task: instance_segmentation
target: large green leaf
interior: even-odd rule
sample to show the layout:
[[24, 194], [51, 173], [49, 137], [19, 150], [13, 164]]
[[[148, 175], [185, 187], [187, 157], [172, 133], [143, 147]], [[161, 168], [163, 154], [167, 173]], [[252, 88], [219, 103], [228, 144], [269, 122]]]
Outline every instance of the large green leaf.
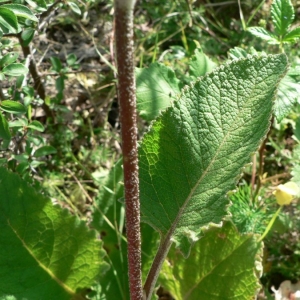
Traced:
[[273, 56], [251, 57], [234, 61], [215, 70], [190, 86], [184, 89], [180, 98], [155, 121], [149, 131], [144, 137], [139, 148], [140, 185], [141, 208], [143, 220], [157, 230], [161, 235], [163, 242], [172, 240], [178, 244], [182, 252], [187, 256], [190, 249], [190, 243], [197, 240], [201, 232], [201, 227], [206, 226], [210, 223], [219, 223], [226, 214], [226, 206], [229, 202], [225, 195], [228, 191], [234, 188], [237, 178], [242, 171], [242, 167], [250, 161], [250, 156], [258, 147], [260, 142], [267, 132], [271, 115], [272, 105], [278, 83], [286, 71], [287, 59], [285, 55], [275, 55]]
[[221, 228], [215, 228], [206, 233], [204, 238], [197, 242], [191, 250], [191, 254], [188, 259], [184, 259], [173, 247], [169, 253], [168, 258], [163, 267], [159, 280], [163, 287], [170, 292], [175, 299], [190, 300], [236, 300], [234, 299], [243, 300], [253, 299], [259, 287], [258, 280], [258, 276], [262, 268], [260, 255], [261, 253], [261, 243], [257, 243], [255, 238], [252, 234], [246, 235], [240, 235], [232, 223], [228, 222]]
[[271, 16], [275, 29], [276, 34], [279, 36], [283, 37], [287, 32], [290, 26], [294, 19], [294, 9], [292, 4], [290, 0], [273, 0], [271, 8]]
[[179, 80], [175, 76], [174, 71], [167, 67], [159, 63], [151, 64], [149, 68], [144, 68], [142, 69], [136, 68], [137, 101], [137, 108], [139, 112], [140, 116], [146, 120], [150, 121], [154, 119], [159, 115], [160, 111], [165, 109], [170, 106], [171, 102], [175, 100], [177, 96], [180, 92], [179, 85]]
[[9, 172], [3, 168], [0, 168], [0, 252], [0, 298], [9, 295], [14, 296], [18, 299], [42, 300], [85, 299], [81, 295], [82, 290], [91, 286], [99, 275], [107, 270], [107, 264], [103, 262], [104, 251], [102, 249], [102, 242], [96, 238], [96, 232], [88, 229], [86, 225], [66, 210], [52, 204], [50, 200], [37, 193], [15, 174]]

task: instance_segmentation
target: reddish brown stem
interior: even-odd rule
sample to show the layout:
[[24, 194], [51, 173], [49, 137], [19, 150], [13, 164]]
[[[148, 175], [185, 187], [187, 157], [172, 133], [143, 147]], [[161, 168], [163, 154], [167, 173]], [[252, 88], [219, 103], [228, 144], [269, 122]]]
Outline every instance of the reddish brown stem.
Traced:
[[120, 108], [120, 117], [122, 141], [124, 176], [125, 198], [126, 222], [126, 229], [128, 245], [128, 255], [129, 283], [131, 300], [142, 300], [141, 261], [140, 215], [139, 188], [137, 142], [136, 107], [136, 98], [134, 70], [134, 64], [133, 59], [134, 55], [133, 42], [133, 1], [125, 0], [115, 1], [115, 27], [116, 49], [118, 76], [118, 96]]
[[[46, 96], [46, 92], [40, 76], [39, 74], [34, 60], [33, 57], [30, 57], [29, 67], [29, 71], [31, 75], [34, 82], [34, 88], [42, 100], [45, 100]], [[18, 36], [20, 44], [21, 45], [24, 56], [24, 58], [27, 58], [30, 54], [31, 56], [31, 51], [29, 46], [25, 46], [21, 37], [20, 33]], [[51, 117], [54, 115], [53, 114], [50, 108], [44, 103], [43, 102], [42, 107], [47, 117]]]

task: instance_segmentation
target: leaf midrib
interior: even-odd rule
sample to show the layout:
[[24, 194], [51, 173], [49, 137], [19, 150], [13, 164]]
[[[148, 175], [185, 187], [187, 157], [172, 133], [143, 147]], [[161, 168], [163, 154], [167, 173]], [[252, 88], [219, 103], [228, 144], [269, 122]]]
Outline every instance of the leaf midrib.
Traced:
[[7, 223], [8, 225], [16, 236], [21, 242], [24, 247], [28, 252], [34, 259], [38, 264], [45, 272], [49, 274], [50, 277], [58, 283], [65, 291], [71, 295], [76, 295], [75, 291], [74, 291], [57, 277], [53, 272], [42, 263], [41, 262], [35, 255], [27, 245], [25, 241], [20, 237], [17, 231], [10, 223], [10, 221], [8, 217], [7, 219]]
[[235, 253], [240, 248], [252, 238], [251, 236], [248, 236], [245, 240], [236, 247], [235, 246], [234, 250], [229, 253], [224, 257], [210, 269], [210, 271], [198, 280], [185, 294], [183, 298], [184, 300], [188, 298], [193, 291], [198, 287], [204, 279], [213, 273], [214, 270], [222, 263], [227, 260], [230, 256], [234, 255], [234, 251]]
[[[220, 152], [225, 141], [227, 141], [228, 136], [232, 134], [232, 130], [228, 130], [227, 134], [224, 137], [218, 149], [215, 154], [210, 163], [205, 170], [202, 175], [191, 190], [191, 191], [187, 197], [187, 198], [179, 209], [179, 211], [172, 225], [169, 230], [166, 234], [166, 238], [165, 240], [171, 239], [172, 236], [176, 229], [181, 217], [184, 213], [184, 211], [186, 207], [190, 201], [193, 196], [195, 191], [201, 183], [212, 166], [216, 160], [217, 157]], [[251, 101], [252, 97], [251, 97], [256, 86], [256, 76], [255, 78], [255, 82], [253, 86], [252, 90], [248, 98], [244, 103], [242, 107], [241, 107], [237, 116], [239, 116], [244, 110], [245, 105], [248, 104], [249, 99]], [[232, 128], [232, 126], [229, 127]]]

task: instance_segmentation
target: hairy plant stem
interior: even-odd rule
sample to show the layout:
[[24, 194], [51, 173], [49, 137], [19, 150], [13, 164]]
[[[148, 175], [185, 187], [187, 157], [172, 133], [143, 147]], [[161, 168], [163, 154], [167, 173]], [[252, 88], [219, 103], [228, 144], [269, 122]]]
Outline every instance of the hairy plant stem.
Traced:
[[115, 0], [115, 26], [116, 50], [118, 77], [118, 95], [120, 110], [120, 117], [122, 141], [123, 162], [124, 174], [125, 200], [126, 222], [126, 230], [128, 245], [128, 264], [130, 296], [131, 300], [140, 300], [143, 298], [141, 274], [141, 249], [140, 226], [139, 180], [138, 169], [137, 135], [136, 112], [136, 93], [135, 88], [134, 65], [133, 59], [134, 55], [133, 38], [133, 11], [134, 1], [128, 0]]

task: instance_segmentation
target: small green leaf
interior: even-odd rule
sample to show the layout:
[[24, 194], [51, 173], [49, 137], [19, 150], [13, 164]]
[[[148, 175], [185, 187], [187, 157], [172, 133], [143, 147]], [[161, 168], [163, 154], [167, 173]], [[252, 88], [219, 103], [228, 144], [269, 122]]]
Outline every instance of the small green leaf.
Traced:
[[285, 117], [290, 113], [294, 105], [296, 104], [299, 97], [300, 84], [292, 77], [288, 75], [286, 75], [282, 80], [279, 85], [278, 89], [277, 98], [274, 104], [274, 114], [276, 118], [277, 122], [281, 122], [283, 119]]
[[96, 232], [88, 229], [85, 223], [57, 205], [53, 205], [51, 201], [38, 193], [17, 175], [0, 168], [0, 245], [0, 279], [0, 297], [7, 295], [14, 296], [18, 299], [37, 299], [50, 300], [57, 299], [61, 300], [82, 299], [81, 292], [92, 285], [99, 277], [105, 273], [108, 267], [104, 260], [105, 252], [102, 247], [102, 242], [96, 236]]
[[297, 41], [300, 37], [300, 27], [298, 27], [294, 29], [286, 34], [283, 39], [283, 42], [287, 42], [292, 43]]
[[32, 168], [36, 168], [41, 165], [45, 165], [46, 163], [44, 161], [40, 161], [34, 160], [30, 163], [30, 165]]
[[19, 162], [23, 162], [21, 163], [25, 162], [28, 162], [29, 158], [29, 155], [25, 153], [24, 153], [17, 155], [13, 155], [13, 158], [17, 160]]
[[6, 75], [13, 76], [18, 76], [23, 75], [28, 73], [29, 69], [22, 64], [20, 63], [13, 63], [3, 68], [2, 72]]
[[14, 114], [22, 114], [26, 113], [27, 110], [25, 106], [22, 104], [18, 102], [10, 100], [3, 100], [0, 105], [0, 109], [2, 109], [4, 111]]
[[11, 138], [11, 134], [10, 132], [8, 123], [6, 119], [2, 113], [0, 111], [0, 138], [6, 140], [10, 140]]
[[60, 72], [62, 68], [62, 65], [60, 59], [56, 57], [51, 57], [50, 59], [52, 66], [53, 70], [57, 72]]
[[10, 121], [9, 123], [9, 127], [25, 127], [29, 124], [28, 123], [27, 119], [23, 118], [25, 119], [18, 119], [14, 121]]
[[47, 5], [45, 1], [46, 0], [38, 0], [34, 1], [30, 0], [26, 0], [26, 1], [30, 6], [38, 11], [43, 11], [47, 10]]
[[20, 174], [24, 174], [26, 170], [28, 170], [30, 166], [30, 165], [28, 161], [23, 162], [19, 163], [16, 169], [16, 171]]
[[27, 28], [22, 32], [21, 36], [23, 41], [23, 46], [28, 46], [29, 44], [32, 40], [34, 36], [35, 30], [31, 28]]
[[203, 52], [201, 48], [197, 48], [199, 49], [195, 49], [195, 53], [194, 54], [189, 62], [189, 72], [190, 76], [199, 77], [203, 76], [207, 73], [211, 72], [217, 65], [206, 56]]
[[54, 147], [50, 146], [43, 146], [41, 147], [35, 151], [34, 156], [35, 157], [40, 157], [52, 154], [55, 154], [57, 151]]
[[74, 65], [76, 63], [77, 59], [76, 55], [73, 53], [72, 53], [68, 55], [67, 58], [67, 64], [70, 66]]
[[271, 7], [271, 16], [273, 23], [275, 27], [275, 31], [278, 36], [283, 37], [287, 32], [294, 19], [294, 9], [292, 4], [290, 0], [273, 0]]
[[37, 131], [42, 132], [46, 129], [44, 127], [39, 121], [35, 120], [31, 122], [27, 127]]
[[18, 21], [16, 15], [10, 10], [2, 6], [4, 6], [3, 4], [0, 8], [0, 24], [4, 33], [17, 33], [19, 30]]
[[21, 75], [17, 77], [16, 80], [16, 89], [21, 89], [22, 86], [24, 81], [25, 76], [23, 75]]
[[148, 121], [155, 119], [159, 115], [160, 111], [165, 109], [170, 106], [171, 102], [175, 100], [177, 96], [180, 92], [179, 85], [179, 80], [175, 76], [174, 71], [164, 65], [157, 63], [152, 63], [149, 68], [136, 68], [136, 74], [137, 96], [137, 108], [141, 117]]
[[38, 18], [25, 6], [20, 4], [5, 4], [0, 7], [2, 7], [6, 8], [12, 11], [17, 17], [22, 17], [31, 20], [35, 22], [38, 22]]
[[72, 10], [74, 12], [79, 15], [81, 15], [81, 11], [77, 4], [73, 2], [69, 2], [69, 1], [67, 2], [70, 7]]
[[290, 67], [288, 74], [288, 75], [293, 77], [294, 76], [300, 76], [300, 65], [298, 65], [292, 68]]
[[257, 37], [267, 41], [268, 43], [273, 44], [279, 44], [279, 40], [278, 40], [277, 36], [269, 32], [263, 28], [261, 27], [249, 27], [247, 30], [252, 34]]
[[0, 61], [0, 67], [2, 67], [9, 64], [14, 63], [17, 59], [19, 55], [19, 54], [15, 52], [10, 52], [12, 53], [8, 53], [1, 58]]
[[164, 265], [158, 281], [175, 299], [202, 300], [218, 300], [222, 299], [231, 300], [245, 300], [252, 299], [260, 286], [259, 279], [262, 268], [261, 258], [262, 252], [262, 244], [257, 242], [254, 234], [240, 235], [232, 223], [226, 222], [222, 228], [211, 228], [200, 241], [196, 242], [191, 250], [191, 254], [188, 259], [184, 259], [173, 247], [168, 255], [167, 261]]
[[65, 80], [65, 76], [61, 76], [57, 77], [57, 78], [55, 82], [56, 90], [59, 92], [57, 93], [62, 93], [64, 90], [65, 84], [64, 86]]

